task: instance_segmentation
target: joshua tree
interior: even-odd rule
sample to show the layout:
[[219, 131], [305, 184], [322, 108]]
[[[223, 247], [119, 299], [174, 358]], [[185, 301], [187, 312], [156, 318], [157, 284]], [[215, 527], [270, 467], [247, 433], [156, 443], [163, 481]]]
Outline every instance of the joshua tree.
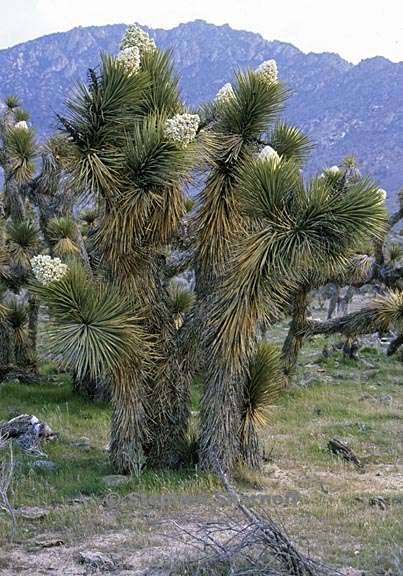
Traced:
[[[42, 206], [43, 228], [51, 255], [35, 257], [32, 265], [38, 284], [34, 290], [50, 308], [52, 345], [79, 379], [100, 378], [110, 382], [113, 409], [111, 453], [112, 463], [119, 472], [139, 472], [145, 463], [156, 466], [178, 464], [180, 446], [187, 433], [190, 403], [190, 381], [195, 369], [201, 366], [205, 377], [200, 440], [200, 456], [204, 468], [229, 470], [238, 459], [257, 467], [261, 460], [257, 430], [284, 381], [279, 352], [258, 337], [274, 322], [284, 316], [302, 289], [307, 292], [313, 275], [334, 277], [347, 267], [362, 242], [382, 239], [387, 218], [380, 189], [368, 180], [356, 179], [339, 191], [331, 178], [315, 178], [305, 184], [301, 168], [310, 147], [302, 132], [278, 120], [287, 92], [278, 79], [275, 61], [264, 62], [257, 70], [238, 74], [234, 87], [227, 85], [202, 112], [201, 131], [198, 116], [187, 112], [181, 102], [169, 54], [160, 52], [148, 35], [134, 25], [126, 31], [118, 57], [103, 56], [99, 72], [90, 69], [87, 80], [67, 103], [68, 114], [59, 117], [66, 151], [56, 177], [71, 194], [89, 199], [96, 211], [86, 217], [89, 258], [84, 258], [70, 214], [54, 214], [49, 219]], [[195, 165], [207, 172], [196, 210], [189, 217], [184, 188]], [[172, 284], [172, 276], [194, 266], [197, 299]], [[391, 307], [400, 318], [398, 299], [391, 299]], [[50, 257], [58, 254], [64, 257], [65, 264]], [[79, 250], [82, 264], [73, 257]]]
[[[181, 433], [183, 384], [180, 377], [179, 334], [176, 316], [169, 307], [170, 295], [164, 273], [165, 256], [186, 208], [183, 186], [194, 163], [195, 149], [192, 143], [198, 127], [198, 116], [187, 113], [181, 103], [169, 53], [160, 52], [148, 35], [134, 25], [126, 31], [118, 58], [103, 57], [100, 72], [89, 71], [89, 79], [67, 103], [69, 115], [58, 118], [71, 146], [71, 157], [68, 166], [70, 187], [90, 197], [97, 205], [96, 225], [91, 234], [91, 243], [98, 266], [94, 271], [94, 286], [102, 286], [103, 294], [113, 290], [113, 307], [104, 298], [78, 302], [77, 316], [68, 315], [51, 291], [74, 291], [76, 281], [87, 291], [88, 279], [82, 273], [68, 274], [65, 281], [41, 290], [56, 319], [62, 319], [66, 313], [78, 337], [71, 341], [75, 351], [66, 360], [81, 375], [106, 376], [111, 380], [113, 412], [111, 454], [116, 469], [122, 472], [140, 470], [146, 458], [150, 463], [162, 465], [171, 461], [173, 450]], [[119, 343], [122, 362], [106, 366], [97, 362], [98, 355], [107, 358], [110, 331], [120, 324], [123, 313], [133, 322], [133, 337], [123, 333]], [[129, 353], [124, 351], [124, 337], [128, 339]], [[114, 307], [118, 293], [123, 306]], [[91, 362], [82, 360], [84, 349]], [[85, 322], [86, 331], [80, 330]]]
[[[14, 97], [8, 97], [5, 102], [5, 111], [0, 119], [0, 165], [3, 169], [4, 177], [3, 209], [0, 216], [3, 226], [0, 248], [2, 255], [0, 263], [0, 280], [2, 284], [2, 300], [8, 304], [7, 308], [8, 312], [2, 322], [1, 333], [2, 365], [18, 363], [22, 367], [35, 368], [36, 338], [39, 309], [39, 303], [28, 287], [32, 274], [30, 260], [40, 250], [46, 248], [52, 252], [56, 249], [76, 251], [86, 263], [86, 252], [81, 236], [72, 218], [74, 199], [64, 183], [62, 162], [66, 152], [66, 140], [59, 137], [50, 139], [46, 144], [40, 147], [35, 142], [34, 133], [27, 123], [29, 116], [19, 105], [18, 100]], [[41, 171], [35, 177], [35, 160], [40, 155]], [[58, 227], [56, 217], [65, 217]], [[21, 339], [24, 335], [23, 354]], [[73, 245], [73, 235], [77, 245]]]
[[[374, 283], [381, 290], [390, 289], [401, 290], [403, 286], [403, 272], [399, 264], [401, 249], [399, 245], [392, 245], [388, 251], [386, 245], [387, 234], [394, 225], [399, 221], [403, 214], [402, 207], [397, 212], [391, 215], [388, 220], [383, 234], [374, 238], [368, 237], [369, 241], [358, 243], [354, 240], [352, 244], [345, 253], [345, 258], [337, 268], [331, 269], [327, 266], [321, 267], [315, 266], [309, 273], [305, 274], [303, 280], [300, 284], [290, 305], [292, 318], [288, 334], [283, 346], [283, 357], [285, 373], [291, 378], [296, 366], [299, 352], [302, 347], [306, 335], [311, 332], [311, 322], [308, 318], [308, 306], [311, 291], [331, 283], [335, 288], [334, 295], [338, 294], [340, 286], [358, 287]], [[336, 196], [347, 193], [350, 187], [360, 182], [365, 182], [352, 159], [348, 158], [340, 167], [336, 166], [324, 171], [321, 176], [329, 185], [332, 194]], [[323, 328], [323, 334], [329, 333], [329, 325], [336, 334], [338, 325], [341, 333], [347, 334], [345, 327], [345, 319], [350, 327], [346, 316], [334, 322], [324, 323]], [[347, 341], [344, 347], [344, 351], [352, 354], [351, 348], [349, 344], [359, 333], [355, 334], [350, 329]], [[378, 189], [381, 199], [386, 200], [386, 194], [384, 190]], [[320, 323], [315, 322], [315, 333], [321, 333]], [[352, 290], [348, 290], [346, 299], [352, 294]], [[329, 322], [333, 314], [329, 313], [328, 317]], [[377, 330], [371, 330], [369, 323], [368, 332]]]
[[235, 180], [240, 212], [251, 219], [251, 224], [231, 243], [226, 274], [212, 298], [211, 310], [206, 323], [206, 342], [209, 352], [207, 360], [201, 445], [204, 465], [213, 469], [217, 461], [226, 469], [231, 468], [239, 453], [239, 407], [242, 396], [242, 387], [238, 384], [245, 379], [245, 367], [256, 351], [256, 331], [259, 323], [266, 327], [281, 317], [308, 273], [316, 268], [338, 269], [355, 243], [371, 237], [382, 237], [386, 215], [379, 189], [367, 180], [354, 183], [345, 194], [334, 195], [325, 179], [316, 178], [305, 186], [298, 167], [292, 159], [278, 158], [272, 154], [271, 158], [246, 159], [238, 170]]

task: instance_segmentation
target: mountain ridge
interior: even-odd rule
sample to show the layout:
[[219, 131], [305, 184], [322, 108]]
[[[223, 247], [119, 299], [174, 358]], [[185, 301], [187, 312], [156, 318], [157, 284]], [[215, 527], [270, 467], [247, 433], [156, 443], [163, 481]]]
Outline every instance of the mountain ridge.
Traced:
[[[307, 172], [312, 173], [325, 166], [340, 162], [345, 155], [356, 154], [363, 171], [378, 180], [379, 185], [391, 192], [387, 203], [392, 206], [396, 205], [396, 193], [403, 181], [403, 62], [395, 63], [381, 56], [371, 57], [354, 65], [333, 52], [303, 52], [291, 43], [264, 39], [260, 34], [231, 28], [228, 24], [217, 26], [201, 20], [191, 22], [183, 23], [169, 30], [145, 28], [162, 49], [172, 48], [176, 70], [181, 77], [180, 86], [186, 102], [194, 107], [213, 97], [223, 84], [231, 80], [236, 69], [255, 68], [261, 61], [271, 58], [276, 59], [280, 76], [290, 88], [291, 96], [285, 111], [285, 118], [304, 130], [316, 146], [307, 165]], [[32, 122], [41, 137], [48, 134], [55, 124], [55, 113], [62, 110], [64, 102], [77, 80], [85, 78], [87, 67], [97, 65], [100, 51], [116, 53], [126, 24], [113, 24], [104, 26], [77, 27], [67, 32], [56, 32], [0, 51], [0, 98], [15, 93], [32, 114]]]

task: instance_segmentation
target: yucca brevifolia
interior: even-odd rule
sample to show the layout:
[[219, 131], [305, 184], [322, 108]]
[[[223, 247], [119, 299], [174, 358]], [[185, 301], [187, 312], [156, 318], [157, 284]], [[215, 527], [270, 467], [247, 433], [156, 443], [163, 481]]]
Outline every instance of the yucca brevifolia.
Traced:
[[71, 162], [69, 168], [71, 182], [74, 188], [92, 196], [97, 204], [97, 225], [91, 236], [91, 242], [100, 265], [97, 273], [118, 284], [123, 293], [139, 307], [145, 329], [152, 345], [153, 355], [147, 369], [140, 369], [134, 358], [113, 380], [112, 400], [114, 408], [111, 449], [112, 461], [118, 470], [124, 472], [140, 468], [146, 456], [151, 463], [163, 464], [175, 441], [180, 427], [177, 421], [180, 361], [177, 346], [178, 336], [174, 315], [169, 311], [167, 286], [162, 276], [164, 255], [186, 209], [183, 186], [194, 161], [193, 141], [197, 127], [197, 117], [185, 113], [172, 72], [170, 55], [159, 51], [153, 42], [143, 31], [134, 26], [128, 29], [116, 60], [107, 56], [103, 57], [100, 73], [89, 71], [89, 80], [67, 104], [69, 115], [59, 118], [72, 147]]
[[[309, 330], [310, 322], [307, 318], [307, 310], [309, 298], [309, 292], [330, 282], [337, 288], [345, 285], [358, 287], [374, 282], [389, 288], [402, 289], [403, 284], [399, 285], [400, 280], [403, 276], [401, 268], [395, 266], [401, 255], [401, 248], [397, 245], [392, 245], [388, 251], [384, 248], [388, 230], [399, 221], [403, 214], [401, 206], [398, 211], [389, 217], [385, 226], [383, 233], [373, 235], [369, 225], [367, 237], [364, 242], [358, 244], [354, 237], [351, 244], [346, 248], [345, 259], [337, 269], [330, 269], [326, 265], [322, 270], [317, 266], [309, 273], [305, 275], [304, 282], [299, 286], [291, 303], [291, 314], [292, 318], [288, 334], [283, 345], [283, 357], [285, 372], [290, 379], [295, 369], [299, 352], [302, 347], [306, 334]], [[333, 195], [338, 195], [346, 193], [350, 186], [364, 180], [358, 170], [353, 159], [349, 158], [342, 163], [341, 167], [335, 166], [323, 172], [321, 178], [326, 180]], [[344, 318], [339, 322], [324, 324], [324, 335], [328, 326], [344, 326]], [[384, 190], [378, 189], [381, 200], [385, 201], [386, 195]], [[344, 350], [349, 352], [349, 347], [346, 343]], [[362, 252], [363, 248], [369, 250], [368, 254]], [[318, 334], [320, 325], [315, 326]], [[350, 333], [349, 340], [355, 335]], [[328, 315], [329, 322], [332, 317]]]
[[240, 444], [241, 460], [251, 468], [259, 468], [261, 464], [261, 451], [259, 447], [258, 430], [267, 424], [269, 410], [276, 402], [284, 385], [284, 376], [280, 352], [270, 342], [262, 341], [257, 346], [256, 350], [250, 361], [244, 385], [242, 387], [240, 435]]
[[[39, 147], [35, 144], [33, 130], [27, 125], [28, 113], [21, 109], [16, 98], [10, 97], [6, 99], [6, 109], [0, 120], [0, 163], [4, 173], [4, 208], [2, 216], [7, 223], [6, 251], [8, 255], [6, 285], [9, 291], [16, 293], [20, 305], [26, 307], [27, 315], [27, 342], [26, 349], [31, 351], [24, 356], [35, 358], [39, 303], [36, 297], [26, 289], [30, 274], [30, 259], [40, 247], [53, 249], [48, 232], [49, 219], [60, 216], [72, 217], [74, 199], [66, 184], [66, 180], [63, 176], [63, 159], [68, 149], [68, 142], [60, 137], [52, 138], [44, 145]], [[87, 263], [88, 257], [80, 234], [76, 233], [75, 238], [82, 260]], [[40, 173], [35, 177], [35, 159], [40, 152]], [[70, 238], [63, 238], [64, 229], [60, 228], [59, 243], [66, 243]], [[23, 358], [19, 353], [14, 359]], [[14, 314], [14, 324], [18, 315]], [[5, 298], [10, 298], [6, 293]], [[22, 319], [21, 313], [18, 317]]]
[[[138, 402], [129, 395], [136, 395], [137, 382], [134, 378], [141, 378], [146, 356], [146, 336], [143, 330], [131, 297], [117, 286], [90, 278], [85, 270], [78, 263], [71, 263], [69, 268], [57, 266], [50, 259], [37, 270], [38, 285], [33, 289], [48, 306], [51, 314], [51, 323], [49, 329], [50, 345], [54, 351], [62, 356], [66, 366], [74, 370], [79, 379], [89, 374], [93, 378], [101, 377], [110, 379], [112, 384], [114, 407], [113, 417], [115, 433], [112, 437], [111, 449], [112, 459], [118, 469], [135, 471], [136, 467], [141, 468], [142, 462], [138, 460], [139, 450], [137, 444], [140, 438], [134, 438], [132, 434], [137, 424], [130, 419], [140, 417], [130, 409], [133, 403]], [[46, 281], [45, 277], [52, 277], [52, 281]]]
[[2, 299], [7, 309], [5, 316], [2, 321], [2, 362], [3, 366], [18, 364], [21, 368], [30, 369], [36, 368], [36, 322], [37, 310], [35, 299], [26, 289], [31, 276], [31, 259], [38, 249], [40, 244], [37, 227], [30, 220], [14, 222], [10, 221], [5, 227], [3, 243], [0, 247], [1, 254], [0, 259], [0, 281], [2, 288]]
[[251, 159], [243, 165], [237, 176], [240, 210], [253, 220], [253, 226], [244, 232], [233, 245], [227, 267], [227, 273], [215, 295], [206, 328], [206, 337], [209, 348], [203, 411], [204, 417], [201, 442], [201, 454], [204, 465], [213, 469], [217, 460], [224, 469], [230, 468], [236, 459], [239, 448], [238, 436], [239, 422], [238, 415], [223, 417], [223, 402], [231, 402], [234, 407], [239, 407], [240, 391], [233, 382], [243, 377], [248, 361], [254, 354], [256, 329], [258, 322], [268, 325], [283, 314], [298, 284], [302, 282], [307, 271], [323, 265], [337, 267], [346, 259], [345, 255], [353, 240], [358, 241], [366, 238], [369, 230], [374, 236], [382, 234], [385, 224], [385, 210], [377, 187], [366, 181], [353, 184], [345, 194], [333, 196], [326, 181], [315, 178], [306, 187], [298, 168], [292, 160], [272, 158], [266, 159]]
[[[228, 84], [221, 89], [212, 103], [206, 107], [204, 114], [207, 179], [205, 186], [200, 195], [195, 225], [196, 231], [195, 254], [196, 288], [201, 302], [200, 311], [197, 321], [201, 321], [204, 316], [209, 318], [212, 299], [222, 283], [228, 267], [229, 256], [237, 239], [255, 226], [253, 219], [240, 208], [242, 191], [239, 184], [239, 171], [255, 156], [272, 157], [275, 162], [281, 157], [292, 160], [299, 166], [311, 147], [301, 131], [277, 120], [288, 92], [278, 80], [275, 61], [267, 61], [256, 70], [237, 74], [234, 87]], [[232, 442], [230, 451], [233, 455], [239, 453], [239, 435], [241, 404], [240, 390], [245, 382], [244, 375], [233, 374], [233, 381], [219, 369], [211, 378], [216, 381], [213, 392], [213, 383], [207, 381], [202, 410], [202, 453], [207, 449], [203, 444], [208, 443], [209, 434], [217, 432], [216, 445]], [[203, 346], [206, 358], [210, 356], [209, 343]], [[215, 403], [215, 410], [211, 411], [211, 403]]]
[[[356, 241], [352, 238], [352, 245], [345, 248], [345, 260], [340, 262], [338, 269], [325, 265], [321, 268], [317, 262], [311, 271], [306, 270], [303, 282], [298, 285], [290, 304], [291, 320], [288, 333], [283, 345], [282, 352], [285, 373], [290, 381], [295, 371], [299, 353], [303, 345], [305, 331], [307, 324], [308, 309], [311, 290], [325, 285], [330, 282], [345, 281], [347, 276], [345, 272], [354, 269], [353, 275], [357, 276], [358, 259], [352, 258], [353, 266], [350, 260], [358, 246]], [[349, 186], [360, 181], [361, 177], [353, 160], [349, 158], [343, 164], [341, 169], [335, 166], [325, 170], [320, 177], [326, 181], [330, 194], [337, 196], [346, 192]], [[335, 284], [334, 299], [339, 292], [338, 284]], [[367, 237], [371, 238], [371, 233], [369, 229]]]
[[37, 152], [32, 129], [27, 125], [28, 114], [20, 108], [18, 100], [12, 96], [5, 100], [6, 109], [0, 120], [0, 165], [3, 169], [4, 175], [4, 208], [5, 218], [11, 218], [14, 222], [23, 220], [25, 216], [25, 199], [21, 193], [21, 186], [33, 177], [35, 170], [34, 162]]

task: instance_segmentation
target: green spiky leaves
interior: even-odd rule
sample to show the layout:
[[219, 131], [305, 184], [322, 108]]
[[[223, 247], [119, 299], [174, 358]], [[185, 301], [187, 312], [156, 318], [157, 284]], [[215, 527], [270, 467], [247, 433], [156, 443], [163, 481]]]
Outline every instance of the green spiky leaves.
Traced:
[[33, 131], [29, 128], [17, 125], [13, 128], [8, 128], [5, 133], [4, 137], [5, 147], [7, 151], [7, 158], [10, 165], [11, 172], [19, 184], [26, 182], [33, 177], [35, 170], [35, 166], [34, 162], [36, 155], [36, 149]]
[[27, 342], [28, 336], [27, 328], [28, 318], [28, 314], [26, 306], [22, 303], [19, 303], [16, 299], [12, 299], [11, 301], [7, 303], [6, 320], [11, 327], [12, 328], [16, 344], [22, 346]]
[[72, 265], [68, 273], [60, 280], [45, 287], [38, 287], [34, 289], [48, 306], [52, 317], [52, 324], [49, 331], [51, 347], [55, 354], [60, 354], [66, 364], [74, 370], [79, 377], [89, 374], [94, 377], [117, 373], [134, 358], [138, 358], [144, 352], [145, 346], [145, 339], [139, 323], [137, 312], [129, 298], [113, 287], [91, 281], [80, 266]]
[[276, 119], [282, 109], [288, 92], [280, 82], [267, 84], [257, 72], [248, 71], [244, 73], [237, 73], [234, 91], [235, 97], [229, 100], [221, 109], [217, 126], [217, 131], [226, 134], [235, 134], [240, 136], [244, 142], [253, 140], [267, 131], [268, 125]]
[[385, 331], [389, 330], [391, 328], [395, 329], [402, 333], [403, 329], [403, 290], [389, 290], [383, 295], [377, 296], [370, 307], [372, 309], [374, 320], [378, 330]]
[[30, 116], [29, 112], [21, 108], [17, 108], [14, 113], [15, 122], [26, 122], [28, 119], [29, 121]]
[[177, 282], [172, 282], [170, 285], [168, 290], [169, 294], [168, 304], [171, 314], [173, 315], [176, 327], [178, 330], [182, 325], [184, 316], [191, 308], [195, 300], [195, 294], [185, 287]]
[[275, 149], [279, 156], [287, 160], [292, 159], [297, 162], [302, 163], [308, 156], [312, 149], [309, 139], [299, 129], [284, 122], [279, 122], [272, 131], [270, 137], [270, 145]]
[[263, 426], [267, 423], [268, 411], [277, 401], [284, 386], [284, 376], [281, 359], [281, 354], [277, 348], [267, 342], [261, 342], [258, 346], [256, 351], [250, 362], [249, 373], [244, 385], [244, 390], [242, 406], [242, 428], [245, 432], [251, 424], [254, 428]]
[[75, 255], [80, 252], [76, 243], [77, 235], [76, 225], [73, 219], [69, 217], [61, 217], [59, 218], [55, 218], [50, 221], [47, 228], [49, 239], [53, 246], [54, 253], [60, 257], [66, 257]]
[[39, 244], [38, 231], [34, 223], [27, 221], [23, 221], [10, 224], [7, 230], [8, 252], [11, 262], [15, 265], [25, 268], [30, 268], [30, 260], [37, 250]]
[[13, 95], [11, 95], [5, 98], [5, 103], [8, 109], [13, 110], [19, 106], [20, 106], [20, 103], [18, 97]]
[[125, 132], [133, 123], [133, 116], [138, 112], [143, 101], [144, 90], [147, 84], [146, 76], [139, 74], [133, 76], [125, 74], [124, 69], [110, 57], [104, 56], [102, 60], [101, 72], [98, 76], [93, 69], [89, 71], [89, 85], [80, 84], [77, 93], [67, 102], [68, 116], [58, 117], [64, 131], [74, 145], [69, 166], [77, 189], [107, 197], [118, 188], [121, 181], [122, 145], [125, 139]]
[[258, 321], [270, 322], [277, 318], [293, 293], [292, 289], [314, 270], [320, 268], [337, 271], [340, 265], [347, 262], [352, 247], [363, 239], [381, 237], [385, 229], [386, 213], [379, 201], [377, 189], [370, 181], [362, 181], [354, 184], [342, 195], [332, 195], [324, 179], [315, 179], [305, 188], [296, 165], [289, 161], [274, 162], [265, 160], [250, 160], [239, 172], [239, 188], [242, 192], [242, 206], [254, 224], [250, 231], [242, 235], [234, 245], [225, 277], [216, 296], [216, 303], [211, 314], [209, 329], [211, 346], [225, 366], [240, 370], [243, 358], [247, 355]]

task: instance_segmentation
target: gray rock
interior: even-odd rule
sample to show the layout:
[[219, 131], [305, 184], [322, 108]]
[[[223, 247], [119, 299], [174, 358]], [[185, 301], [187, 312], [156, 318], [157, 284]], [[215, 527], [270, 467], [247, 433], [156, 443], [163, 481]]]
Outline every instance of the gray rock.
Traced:
[[94, 569], [101, 570], [113, 570], [117, 568], [119, 563], [116, 555], [110, 554], [104, 554], [100, 552], [96, 551], [87, 550], [80, 552], [79, 557], [80, 563], [84, 564]]

